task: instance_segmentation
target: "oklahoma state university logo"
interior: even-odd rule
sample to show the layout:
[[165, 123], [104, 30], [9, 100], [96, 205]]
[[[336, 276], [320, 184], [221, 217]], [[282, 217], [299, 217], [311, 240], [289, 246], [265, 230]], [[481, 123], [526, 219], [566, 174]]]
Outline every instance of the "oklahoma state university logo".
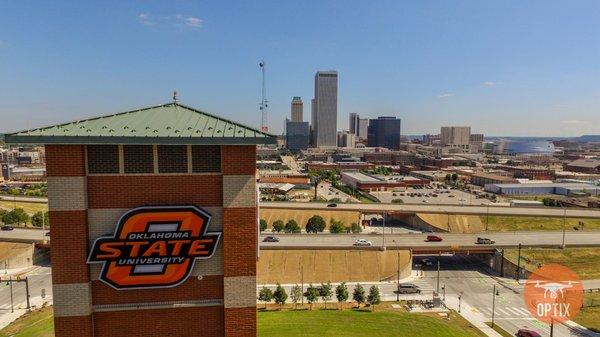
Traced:
[[163, 206], [161, 207], [142, 207], [130, 210], [121, 217], [113, 236], [100, 237], [94, 243], [88, 259], [88, 263], [103, 263], [100, 279], [116, 289], [172, 287], [182, 283], [189, 275], [194, 265], [196, 259], [208, 259], [214, 254], [221, 232], [206, 232], [211, 218], [209, 214], [194, 206]]

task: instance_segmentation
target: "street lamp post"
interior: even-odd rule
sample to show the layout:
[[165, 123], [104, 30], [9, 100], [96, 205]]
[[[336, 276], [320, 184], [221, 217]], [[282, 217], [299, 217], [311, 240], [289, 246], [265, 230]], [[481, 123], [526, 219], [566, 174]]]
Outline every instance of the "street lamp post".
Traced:
[[463, 292], [459, 293], [458, 298], [458, 313], [462, 312], [461, 311], [461, 303], [462, 293]]
[[438, 293], [439, 295], [440, 285], [440, 261], [438, 258], [437, 265], [437, 280], [436, 293]]
[[520, 242], [518, 245], [518, 256], [517, 263], [516, 280], [518, 284], [520, 280], [520, 274], [521, 266], [520, 268], [521, 258], [521, 248], [522, 246]]
[[445, 301], [446, 297], [446, 289], [445, 284], [442, 285], [443, 297], [443, 301]]
[[493, 329], [494, 325], [495, 307], [495, 297], [499, 295], [497, 292], [495, 283], [493, 286], [493, 297], [492, 314], [491, 326]]
[[564, 249], [565, 248], [565, 244], [566, 226], [566, 207], [563, 206], [565, 205], [562, 205], [564, 213], [563, 220], [563, 225], [562, 242], [562, 246], [560, 246]]
[[487, 203], [486, 206], [487, 210], [486, 215], [486, 229], [485, 227], [486, 232], [488, 231], [489, 221], [489, 203]]
[[384, 251], [385, 249], [385, 222], [386, 214], [384, 210], [383, 214], [382, 219], [383, 217], [383, 244], [382, 242], [383, 246]]
[[397, 243], [396, 240], [393, 240], [397, 253], [397, 280], [396, 301], [399, 302], [399, 290], [400, 272], [400, 256]]

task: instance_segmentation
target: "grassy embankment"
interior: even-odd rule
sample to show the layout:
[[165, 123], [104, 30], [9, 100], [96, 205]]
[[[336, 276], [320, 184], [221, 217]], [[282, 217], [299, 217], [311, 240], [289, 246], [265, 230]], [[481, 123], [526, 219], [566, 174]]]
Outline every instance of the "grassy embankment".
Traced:
[[597, 293], [587, 293], [585, 296], [584, 308], [573, 318], [573, 321], [592, 330], [596, 332], [600, 332], [600, 293], [596, 292]]
[[[488, 224], [488, 231], [496, 231], [505, 232], [510, 231], [559, 230], [563, 230], [564, 222], [564, 218], [532, 217], [508, 216], [489, 216], [489, 218], [485, 215], [480, 217], [484, 227]], [[600, 219], [584, 219], [566, 218], [566, 229], [569, 231], [575, 231], [574, 227], [578, 227], [580, 221], [584, 222], [583, 230], [600, 230]]]
[[[578, 274], [581, 279], [600, 279], [600, 248], [578, 248], [556, 249], [521, 249], [521, 266], [531, 271], [537, 269], [539, 264], [545, 265], [554, 263], [563, 265], [571, 269]], [[505, 257], [516, 264], [518, 255], [518, 249], [505, 250]]]
[[53, 312], [52, 307], [46, 307], [41, 309], [40, 309], [24, 315], [0, 331], [0, 337], [54, 337]]

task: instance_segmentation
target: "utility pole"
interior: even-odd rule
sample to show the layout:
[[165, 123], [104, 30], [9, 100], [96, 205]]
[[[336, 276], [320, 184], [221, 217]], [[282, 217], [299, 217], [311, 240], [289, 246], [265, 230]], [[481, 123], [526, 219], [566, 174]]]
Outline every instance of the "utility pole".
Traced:
[[437, 282], [436, 291], [439, 295], [440, 283], [440, 262], [438, 258], [437, 265]]
[[382, 216], [383, 220], [383, 250], [385, 250], [385, 221], [386, 214], [384, 210], [383, 214], [383, 218]]
[[303, 265], [301, 265], [301, 292], [302, 290], [301, 303], [303, 307], [304, 301], [304, 290], [303, 273]]
[[550, 331], [550, 337], [553, 337], [553, 326], [554, 326], [553, 322], [553, 318], [551, 316]]
[[566, 206], [565, 208], [563, 204], [564, 215], [563, 220], [563, 227], [562, 240], [562, 244], [561, 246], [563, 250], [565, 248], [565, 244], [566, 226]]
[[494, 283], [493, 288], [493, 299], [492, 314], [491, 325], [492, 329], [494, 328], [494, 324], [495, 306], [496, 289], [496, 285]]
[[519, 283], [520, 279], [520, 272], [521, 266], [520, 268], [521, 256], [521, 248], [522, 246], [520, 242], [518, 245], [518, 255], [516, 279], [517, 283]]
[[399, 302], [399, 290], [400, 272], [400, 256], [398, 248], [397, 243], [394, 239], [393, 241], [396, 247], [397, 255], [397, 282], [396, 301]]
[[11, 313], [14, 313], [14, 309], [13, 294], [12, 276], [9, 277], [10, 293], [11, 309]]
[[501, 277], [504, 277], [504, 249], [501, 249], [501, 265], [500, 270], [501, 268], [500, 273]]
[[27, 310], [31, 309], [30, 308], [30, 297], [29, 290], [28, 277], [25, 277], [26, 296], [27, 304]]

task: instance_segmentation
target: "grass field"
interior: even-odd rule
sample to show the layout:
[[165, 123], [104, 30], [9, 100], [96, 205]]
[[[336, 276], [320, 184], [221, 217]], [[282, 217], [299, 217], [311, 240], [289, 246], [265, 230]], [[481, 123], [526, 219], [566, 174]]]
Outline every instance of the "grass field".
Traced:
[[595, 306], [585, 307], [574, 317], [573, 321], [597, 332], [600, 332], [600, 293], [596, 292], [597, 293], [589, 293], [585, 295], [585, 301], [589, 306], [592, 301]]
[[[4, 200], [0, 200], [0, 209], [4, 209], [9, 211], [15, 208], [22, 208], [31, 216], [39, 211], [44, 211], [44, 212], [48, 211], [48, 207], [47, 203], [37, 203], [19, 202], [15, 202]], [[29, 226], [32, 224], [28, 223], [27, 225]]]
[[[506, 216], [489, 216], [488, 231], [499, 231], [503, 232], [507, 231], [530, 230], [563, 230], [563, 218], [530, 217]], [[584, 221], [584, 230], [600, 230], [600, 219], [580, 219], [568, 218], [566, 222], [566, 229], [570, 231], [574, 231], [574, 227], [578, 226], [579, 221]], [[484, 215], [480, 217], [484, 227], [485, 227], [488, 220], [488, 217]]]
[[471, 325], [457, 314], [452, 312], [449, 319], [445, 319], [436, 314], [412, 314], [401, 311], [386, 310], [384, 304], [374, 312], [351, 310], [327, 310], [267, 311], [258, 313], [258, 336], [264, 337], [279, 336], [293, 337], [298, 336], [377, 336], [381, 337], [388, 336], [437, 337], [460, 337], [485, 336], [481, 331]]
[[[531, 271], [537, 269], [537, 264], [544, 264], [557, 263], [568, 267], [578, 274], [581, 279], [600, 279], [600, 248], [569, 248], [567, 249], [521, 249], [522, 260], [520, 265]], [[518, 249], [512, 249], [510, 250], [505, 250], [505, 257], [516, 264], [518, 255]]]
[[46, 307], [22, 316], [5, 328], [0, 331], [0, 337], [50, 337], [54, 336], [53, 315], [52, 307]]

